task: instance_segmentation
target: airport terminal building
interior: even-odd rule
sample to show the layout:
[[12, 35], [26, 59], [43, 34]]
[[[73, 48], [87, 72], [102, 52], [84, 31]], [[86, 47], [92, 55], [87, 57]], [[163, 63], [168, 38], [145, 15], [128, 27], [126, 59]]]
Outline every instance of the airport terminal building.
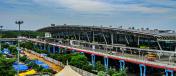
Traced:
[[56, 25], [56, 27], [53, 23], [51, 26], [42, 28], [36, 31], [45, 32], [46, 37], [48, 37], [56, 39], [63, 39], [76, 40], [83, 41], [89, 43], [95, 43], [100, 45], [111, 46], [121, 46], [134, 47], [151, 49], [162, 50], [171, 51], [175, 51], [176, 45], [176, 35], [175, 31], [169, 30], [161, 30], [157, 29], [151, 30], [149, 28], [143, 29], [145, 28], [138, 29], [134, 29], [134, 27], [128, 29], [124, 29], [121, 27], [118, 28], [98, 26], [90, 26], [72, 25], [65, 25], [67, 24], [61, 25]]

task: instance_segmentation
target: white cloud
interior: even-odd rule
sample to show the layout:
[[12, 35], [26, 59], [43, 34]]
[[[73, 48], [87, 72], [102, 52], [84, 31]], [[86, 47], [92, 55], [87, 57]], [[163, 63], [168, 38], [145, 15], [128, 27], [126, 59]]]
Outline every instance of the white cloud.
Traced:
[[71, 9], [76, 11], [80, 11], [92, 13], [96, 13], [99, 12], [97, 13], [108, 12], [134, 12], [149, 13], [163, 13], [168, 12], [168, 9], [161, 8], [147, 7], [143, 6], [139, 4], [119, 4], [121, 3], [112, 4], [98, 0], [33, 0], [38, 3], [47, 5], [57, 7], [63, 6], [63, 7]]
[[134, 12], [148, 13], [164, 13], [170, 11], [168, 9], [160, 8], [149, 7], [145, 7], [139, 4], [138, 5], [134, 4], [129, 4], [125, 5], [124, 4], [116, 6], [118, 11], [119, 8], [121, 12], [122, 11], [131, 12], [129, 11]]
[[104, 11], [109, 11], [114, 10], [110, 4], [105, 3], [93, 0], [58, 0], [62, 5], [75, 10], [82, 11], [89, 11], [94, 12], [101, 11], [99, 12]]
[[99, 12], [110, 11], [114, 10], [111, 5], [103, 2], [92, 0], [33, 0], [36, 2], [40, 3], [41, 5], [41, 3], [46, 5], [50, 5], [49, 4], [47, 3], [51, 3], [50, 6], [51, 5], [57, 7], [61, 6], [72, 9], [77, 11], [92, 12]]

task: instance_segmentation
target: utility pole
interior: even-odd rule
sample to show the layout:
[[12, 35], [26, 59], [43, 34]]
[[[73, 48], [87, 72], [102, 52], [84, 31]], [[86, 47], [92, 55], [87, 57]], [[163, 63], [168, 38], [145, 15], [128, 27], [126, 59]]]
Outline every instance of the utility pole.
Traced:
[[18, 65], [17, 76], [19, 76], [19, 58], [20, 54], [19, 56], [20, 52], [20, 42], [19, 44], [20, 40], [20, 27], [22, 23], [23, 25], [23, 21], [14, 21], [16, 22], [14, 23], [19, 25], [19, 30], [18, 28], [19, 33], [18, 38], [18, 47], [17, 52], [18, 50], [18, 55], [17, 59]]
[[[2, 30], [3, 26], [0, 26], [1, 31], [0, 29], [1, 37], [0, 38], [2, 38]], [[0, 41], [0, 51], [1, 49], [1, 39]]]

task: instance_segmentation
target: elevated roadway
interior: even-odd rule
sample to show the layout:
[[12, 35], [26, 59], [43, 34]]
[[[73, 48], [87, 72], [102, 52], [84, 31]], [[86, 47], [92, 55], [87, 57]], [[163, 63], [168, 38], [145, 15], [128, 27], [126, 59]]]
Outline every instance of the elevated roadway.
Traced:
[[[176, 64], [174, 63], [168, 63], [165, 61], [151, 61], [143, 60], [139, 58], [134, 58], [123, 56], [113, 55], [109, 54], [99, 51], [94, 50], [94, 51], [92, 50], [84, 49], [77, 47], [73, 47], [59, 44], [55, 43], [46, 42], [37, 40], [38, 39], [26, 39], [37, 43], [48, 44], [56, 47], [65, 48], [70, 50], [74, 50], [78, 52], [82, 52], [90, 54], [95, 54], [93, 55], [101, 56], [114, 59], [119, 60], [125, 60], [123, 61], [128, 62], [136, 64], [143, 64], [150, 67], [158, 68], [163, 69], [167, 69], [176, 71]], [[168, 52], [166, 53], [170, 53], [175, 54], [175, 52], [166, 51]]]

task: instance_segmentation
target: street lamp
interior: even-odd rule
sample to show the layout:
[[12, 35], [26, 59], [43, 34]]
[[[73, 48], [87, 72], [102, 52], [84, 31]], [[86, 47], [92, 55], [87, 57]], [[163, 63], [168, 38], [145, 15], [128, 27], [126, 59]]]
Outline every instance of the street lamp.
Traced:
[[[20, 42], [19, 44], [20, 40], [18, 38], [18, 55], [17, 59], [18, 65], [17, 76], [19, 76], [19, 56], [20, 46]], [[19, 25], [19, 31], [18, 29], [19, 33], [19, 36], [18, 36], [20, 39], [20, 27], [22, 23], [23, 25], [23, 21], [14, 21], [16, 22], [14, 23]]]
[[[0, 29], [1, 33], [0, 31], [1, 34], [1, 36], [0, 39], [2, 36], [2, 30], [3, 26], [0, 26], [1, 31]], [[0, 51], [1, 49], [1, 39], [0, 41]]]

